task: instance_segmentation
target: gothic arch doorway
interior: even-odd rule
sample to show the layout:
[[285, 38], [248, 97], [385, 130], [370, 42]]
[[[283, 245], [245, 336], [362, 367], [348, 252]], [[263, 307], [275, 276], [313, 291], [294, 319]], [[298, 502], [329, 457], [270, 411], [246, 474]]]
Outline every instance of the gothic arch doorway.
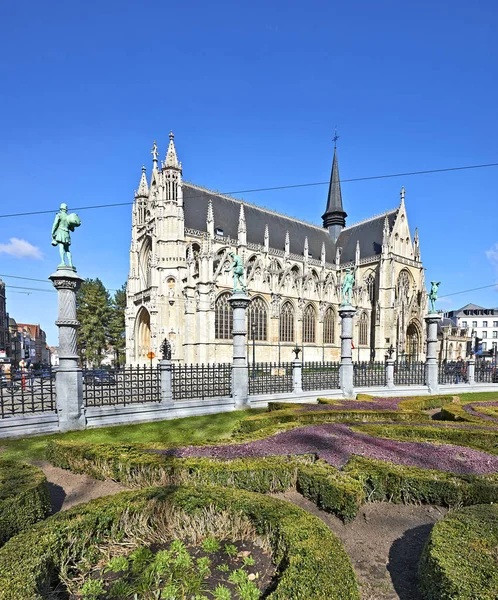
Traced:
[[406, 336], [406, 351], [407, 359], [411, 361], [418, 361], [420, 352], [420, 333], [417, 327], [414, 323], [410, 323], [407, 329]]
[[147, 362], [147, 355], [151, 350], [150, 316], [149, 312], [142, 306], [137, 315], [135, 325], [135, 360], [138, 362]]

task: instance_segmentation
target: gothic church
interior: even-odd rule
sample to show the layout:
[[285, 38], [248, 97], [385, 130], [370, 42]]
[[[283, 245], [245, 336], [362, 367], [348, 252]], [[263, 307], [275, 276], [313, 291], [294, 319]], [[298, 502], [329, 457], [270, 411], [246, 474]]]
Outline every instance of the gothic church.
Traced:
[[158, 361], [162, 341], [167, 337], [172, 345], [172, 360], [184, 363], [231, 362], [232, 313], [228, 301], [232, 285], [229, 252], [235, 251], [244, 261], [248, 291], [252, 300], [248, 310], [248, 342], [251, 358], [254, 339], [256, 361], [291, 361], [293, 347], [300, 346], [304, 362], [340, 360], [340, 323], [338, 308], [341, 301], [341, 284], [346, 268], [356, 268], [356, 282], [353, 292], [353, 304], [357, 309], [354, 321], [354, 361], [383, 360], [391, 343], [399, 360], [423, 360], [425, 341], [423, 315], [428, 309], [417, 229], [411, 238], [402, 188], [399, 207], [353, 225], [346, 225], [346, 213], [343, 207], [337, 153], [334, 147], [331, 176], [322, 228], [183, 181], [172, 132], [166, 157], [159, 165], [157, 147], [154, 142], [152, 174], [148, 183], [144, 166], [132, 211], [132, 234], [126, 308], [126, 350], [128, 364], [149, 363], [147, 356], [152, 351]]

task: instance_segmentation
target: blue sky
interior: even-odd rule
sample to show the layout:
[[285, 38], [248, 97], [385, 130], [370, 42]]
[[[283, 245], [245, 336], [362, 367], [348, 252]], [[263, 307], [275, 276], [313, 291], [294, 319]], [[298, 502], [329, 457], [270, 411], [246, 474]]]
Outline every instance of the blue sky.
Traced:
[[[151, 3], [134, 1], [27, 2], [5, 4], [2, 9], [0, 123], [0, 214], [55, 209], [64, 201], [71, 207], [132, 201], [143, 162], [150, 172], [152, 143], [155, 138], [164, 159], [169, 131], [173, 129], [185, 180], [223, 191], [322, 181], [329, 179], [335, 125], [339, 134], [338, 151], [341, 179], [498, 162], [498, 77], [498, 5], [495, 0], [393, 2], [284, 1]], [[440, 295], [490, 284], [498, 280], [498, 236], [497, 167], [464, 171], [343, 184], [343, 199], [349, 224], [398, 205], [400, 187], [404, 184], [410, 227], [419, 229], [426, 280], [442, 280]], [[130, 207], [79, 211], [83, 224], [73, 235], [73, 258], [81, 276], [100, 277], [109, 288], [118, 288], [127, 277], [131, 222]], [[4, 274], [46, 279], [58, 263], [57, 250], [49, 246], [53, 214], [18, 218], [0, 218], [0, 276], [7, 284], [52, 289], [47, 284], [10, 279]], [[244, 199], [317, 223], [324, 210], [327, 186], [246, 194]], [[8, 287], [8, 310], [19, 322], [39, 322], [47, 332], [49, 343], [56, 343], [56, 294], [35, 292], [28, 296]], [[457, 308], [470, 301], [497, 307], [496, 287], [441, 300], [440, 309]]]

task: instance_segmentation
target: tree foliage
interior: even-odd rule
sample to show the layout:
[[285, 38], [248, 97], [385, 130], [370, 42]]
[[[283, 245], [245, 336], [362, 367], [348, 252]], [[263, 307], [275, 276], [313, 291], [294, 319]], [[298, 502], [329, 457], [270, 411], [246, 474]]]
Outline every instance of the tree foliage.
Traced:
[[126, 341], [125, 334], [125, 320], [126, 298], [126, 283], [121, 288], [116, 291], [111, 301], [111, 315], [109, 323], [109, 327], [108, 340], [114, 351], [115, 355], [115, 363], [117, 367], [125, 363], [125, 345]]
[[98, 279], [86, 279], [81, 286], [77, 294], [77, 317], [80, 323], [80, 327], [78, 331], [78, 352], [82, 363], [86, 366], [100, 366], [108, 346], [108, 332], [111, 315], [110, 296], [102, 282]]

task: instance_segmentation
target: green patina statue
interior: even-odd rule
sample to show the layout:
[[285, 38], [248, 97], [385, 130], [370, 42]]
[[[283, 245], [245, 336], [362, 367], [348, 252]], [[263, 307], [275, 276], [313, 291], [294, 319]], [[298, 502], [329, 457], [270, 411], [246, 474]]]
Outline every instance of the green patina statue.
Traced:
[[429, 294], [429, 299], [431, 304], [431, 308], [430, 313], [436, 313], [435, 303], [437, 300], [437, 293], [441, 282], [437, 282], [433, 281], [431, 283], [431, 288]]
[[355, 279], [357, 267], [355, 266], [352, 274], [350, 268], [346, 269], [346, 273], [343, 281], [342, 288], [342, 305], [351, 305], [353, 287], [355, 283]]
[[244, 282], [243, 275], [244, 277], [244, 269], [242, 259], [237, 255], [233, 252], [228, 253], [232, 258], [233, 262], [231, 266], [227, 269], [225, 269], [225, 272], [230, 272], [228, 271], [233, 270], [233, 294], [237, 291], [238, 284], [240, 284], [242, 290], [245, 294], [247, 292], [247, 288]]
[[[59, 247], [61, 262], [58, 266], [58, 268], [63, 268], [68, 266], [74, 269], [72, 262], [72, 257], [69, 248], [71, 244], [70, 233], [74, 231], [75, 228], [81, 226], [81, 220], [75, 213], [67, 214], [68, 208], [66, 204], [62, 202], [59, 212], [55, 218], [52, 229], [52, 245], [55, 246], [59, 245]], [[66, 263], [65, 258], [67, 257], [68, 262]]]

